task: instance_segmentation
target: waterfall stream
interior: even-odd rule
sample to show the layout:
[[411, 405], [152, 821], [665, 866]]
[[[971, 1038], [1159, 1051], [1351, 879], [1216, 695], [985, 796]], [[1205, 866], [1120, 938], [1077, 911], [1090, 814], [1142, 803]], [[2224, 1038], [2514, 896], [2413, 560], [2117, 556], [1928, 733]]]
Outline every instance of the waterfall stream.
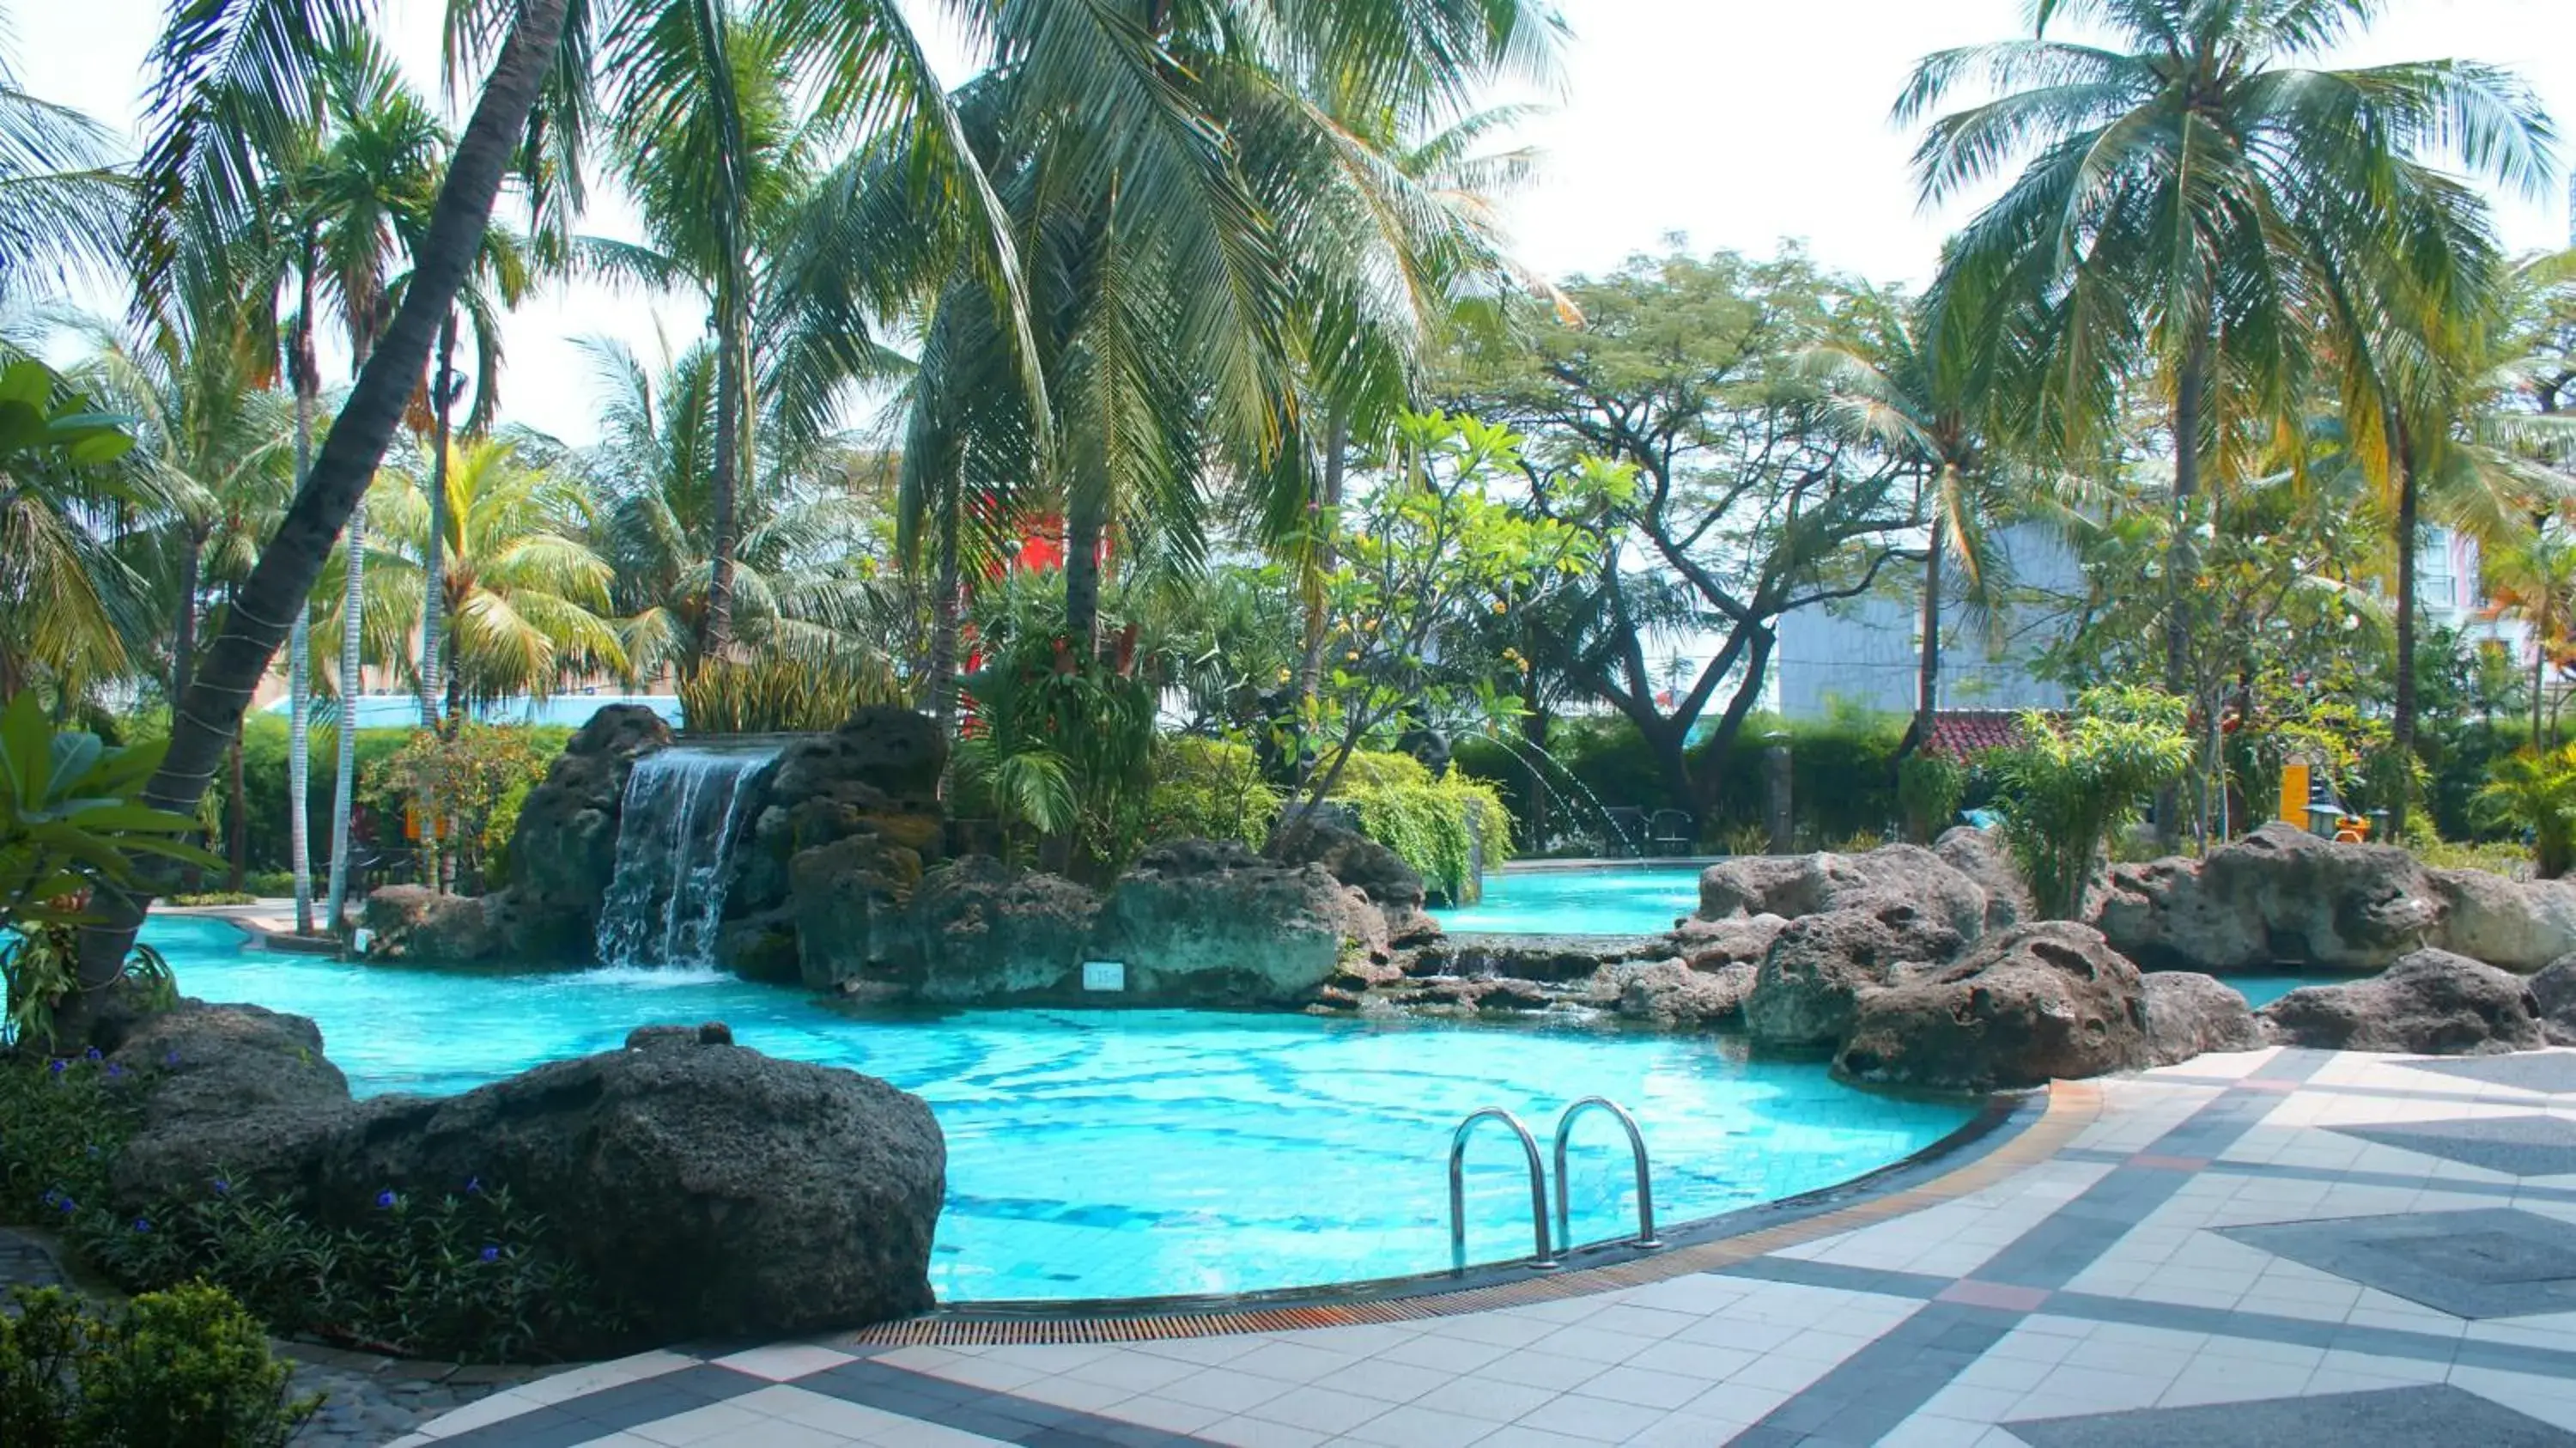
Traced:
[[778, 758], [776, 749], [727, 749], [675, 746], [638, 760], [628, 778], [623, 795], [613, 877], [602, 904], [596, 938], [597, 957], [604, 965], [712, 966], [732, 870], [732, 856], [747, 807], [760, 792], [759, 777]]

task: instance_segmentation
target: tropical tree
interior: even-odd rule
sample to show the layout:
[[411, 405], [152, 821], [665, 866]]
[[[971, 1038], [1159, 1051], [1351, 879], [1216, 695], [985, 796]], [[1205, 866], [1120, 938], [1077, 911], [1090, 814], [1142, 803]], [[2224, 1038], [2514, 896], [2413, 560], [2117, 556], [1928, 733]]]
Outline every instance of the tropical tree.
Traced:
[[1945, 563], [1956, 562], [1971, 599], [1988, 595], [1994, 552], [1987, 544], [1988, 527], [2013, 513], [2009, 473], [1992, 466], [1975, 410], [1990, 400], [1978, 395], [1974, 353], [1953, 304], [1940, 310], [1919, 305], [1864, 309], [1866, 335], [1828, 342], [1801, 359], [1823, 382], [1844, 423], [1854, 434], [1907, 460], [1923, 480], [1929, 527], [1924, 550], [1915, 736], [1928, 741], [1938, 703]]
[[95, 518], [116, 508], [148, 506], [152, 500], [133, 473], [109, 466], [132, 446], [117, 417], [101, 414], [96, 403], [32, 357], [9, 357], [0, 368], [0, 698], [49, 685], [60, 713], [75, 713], [92, 687], [118, 679], [129, 666], [128, 639], [144, 633], [146, 587], [92, 526]]
[[5, 44], [5, 11], [0, 11], [0, 304], [23, 304], [77, 272], [104, 274], [118, 256], [132, 200], [130, 184], [114, 165], [115, 145], [109, 131], [76, 110], [41, 100], [24, 88], [14, 56]]
[[[2298, 417], [2316, 339], [2369, 313], [2329, 302], [2340, 278], [2392, 278], [2402, 259], [2457, 273], [2420, 244], [2447, 229], [2418, 204], [2433, 196], [2458, 217], [2460, 196], [2421, 165], [2424, 153], [2447, 152], [2477, 171], [2528, 187], [2547, 175], [2548, 128], [2520, 83], [2495, 68], [2453, 60], [2331, 70], [2303, 64], [2378, 12], [2378, 0], [2034, 0], [2030, 38], [1937, 52], [1919, 64], [1894, 107], [1899, 123], [1915, 122], [1972, 84], [1993, 94], [1931, 123], [1914, 158], [1923, 203], [1940, 204], [2021, 164], [2004, 189], [1951, 243], [1935, 293], [1980, 299], [1979, 340], [2022, 399], [2025, 425], [2063, 455], [2087, 454], [2117, 420], [2126, 378], [2147, 375], [2169, 403], [2174, 510], [2186, 515], [2213, 465], [2232, 471], [2269, 420]], [[2194, 601], [2196, 521], [2173, 529], [2165, 578], [2168, 687], [2184, 688]], [[2097, 25], [2119, 38], [2115, 49], [2050, 36], [2059, 19]], [[2388, 323], [2413, 327], [2440, 288], [2427, 285]], [[2400, 611], [2410, 618], [2411, 555], [2400, 547]]]
[[[609, 609], [613, 567], [583, 540], [591, 524], [589, 501], [570, 478], [527, 461], [517, 441], [473, 438], [456, 444], [445, 468], [440, 611], [452, 622], [452, 662], [445, 679], [449, 717], [461, 717], [466, 703], [520, 696], [542, 697], [581, 676], [625, 669], [626, 657]], [[417, 458], [382, 474], [372, 503], [389, 547], [372, 561], [374, 608], [398, 630], [420, 616], [431, 542], [428, 489], [441, 472], [430, 459]]]

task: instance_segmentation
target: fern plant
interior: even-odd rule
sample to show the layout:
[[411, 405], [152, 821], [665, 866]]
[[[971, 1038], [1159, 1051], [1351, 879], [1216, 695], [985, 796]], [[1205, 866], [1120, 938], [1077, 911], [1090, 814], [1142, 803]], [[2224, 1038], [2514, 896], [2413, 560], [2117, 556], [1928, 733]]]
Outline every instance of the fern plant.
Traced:
[[2519, 827], [2531, 836], [2535, 873], [2541, 878], [2558, 878], [2576, 864], [2576, 743], [2543, 752], [2528, 747], [2495, 762], [2489, 781], [2474, 798], [2479, 811], [2497, 822]]

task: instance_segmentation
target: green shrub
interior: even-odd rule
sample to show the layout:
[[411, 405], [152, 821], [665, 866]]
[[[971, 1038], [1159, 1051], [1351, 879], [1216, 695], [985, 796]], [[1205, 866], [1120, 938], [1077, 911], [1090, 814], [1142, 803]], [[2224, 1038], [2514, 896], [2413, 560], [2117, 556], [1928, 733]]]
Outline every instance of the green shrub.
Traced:
[[769, 653], [745, 660], [709, 659], [677, 685], [686, 730], [697, 735], [732, 735], [789, 732], [826, 732], [837, 728], [865, 705], [908, 703], [903, 685], [882, 660], [836, 654], [815, 658]]
[[1496, 867], [1510, 857], [1512, 818], [1495, 786], [1455, 769], [1437, 781], [1417, 759], [1399, 753], [1358, 753], [1353, 755], [1332, 798], [1350, 807], [1361, 833], [1392, 851], [1419, 874], [1432, 892], [1454, 901], [1472, 900], [1478, 895], [1479, 881], [1475, 869], [1479, 844], [1486, 868]]
[[[291, 871], [281, 870], [249, 871], [244, 878], [245, 891], [256, 898], [292, 898], [295, 888], [295, 878]], [[314, 893], [320, 894], [318, 887]]]
[[109, 1210], [112, 1167], [140, 1119], [137, 1074], [93, 1057], [38, 1066], [23, 1057], [0, 1058], [0, 1221], [38, 1222], [60, 1233], [75, 1251], [128, 1291], [162, 1290], [202, 1279], [225, 1289], [277, 1332], [302, 1334], [403, 1355], [491, 1361], [552, 1358], [615, 1337], [623, 1318], [555, 1249], [546, 1220], [516, 1206], [505, 1187], [469, 1181], [446, 1193], [374, 1193], [337, 1211], [307, 1211], [215, 1176], [195, 1192], [171, 1196], [130, 1213]]
[[97, 1314], [58, 1289], [12, 1292], [19, 1317], [0, 1316], [0, 1442], [23, 1448], [282, 1448], [321, 1404], [319, 1397], [289, 1398], [290, 1364], [274, 1358], [261, 1325], [228, 1294], [207, 1284], [192, 1283], [138, 1297], [110, 1317]]
[[218, 891], [212, 891], [178, 894], [170, 897], [170, 904], [185, 908], [251, 905], [257, 903], [259, 896], [248, 891]]
[[1908, 836], [1917, 843], [1929, 844], [1955, 821], [1970, 784], [1970, 769], [1959, 760], [1927, 750], [1918, 750], [1907, 755], [1897, 766], [1897, 797], [1905, 817]]
[[1153, 781], [1147, 803], [1146, 840], [1193, 838], [1239, 841], [1256, 850], [1263, 846], [1282, 803], [1280, 793], [1263, 778], [1252, 748], [1239, 742], [1179, 737], [1160, 740], [1153, 751]]
[[2182, 700], [2144, 688], [2087, 689], [2079, 699], [2073, 721], [2062, 726], [2036, 710], [2023, 716], [2020, 745], [1988, 753], [1984, 765], [1995, 781], [2005, 843], [2031, 886], [2042, 919], [2081, 919], [2088, 883], [2106, 847], [2142, 814], [2146, 795], [2183, 774], [2192, 760], [2192, 743], [2186, 731], [2187, 706]]
[[2535, 872], [2541, 879], [2559, 878], [2576, 864], [2576, 743], [2545, 752], [2525, 749], [2494, 762], [2489, 783], [2476, 795], [2476, 803], [2488, 819], [2519, 829], [2531, 838]]

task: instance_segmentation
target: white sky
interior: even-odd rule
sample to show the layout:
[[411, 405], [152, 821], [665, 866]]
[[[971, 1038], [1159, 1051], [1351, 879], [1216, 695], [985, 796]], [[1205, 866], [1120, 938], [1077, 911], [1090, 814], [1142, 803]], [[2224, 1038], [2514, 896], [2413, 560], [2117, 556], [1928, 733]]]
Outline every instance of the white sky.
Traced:
[[[1965, 214], [1918, 215], [1906, 166], [1912, 139], [1887, 124], [1887, 107], [1912, 64], [1927, 51], [2017, 34], [2024, 0], [1560, 0], [1574, 31], [1565, 92], [1525, 134], [1547, 157], [1539, 181], [1508, 207], [1519, 253], [1546, 274], [1604, 270], [1678, 232], [1694, 247], [1768, 252], [1784, 238], [1802, 238], [1820, 261], [1885, 281], [1921, 282], [1930, 272], [1942, 234]], [[2576, 4], [2568, 0], [2389, 0], [2386, 17], [2333, 59], [2349, 64], [2452, 56], [2510, 66], [2530, 82], [2566, 134], [2576, 134]], [[576, 287], [538, 298], [513, 318], [503, 393], [507, 416], [579, 442], [596, 436], [590, 366], [572, 339], [593, 333], [619, 336], [650, 358], [656, 349], [656, 319], [675, 345], [685, 345], [703, 321], [697, 308]], [[138, 116], [146, 53], [162, 22], [158, 0], [0, 0], [11, 13], [22, 76], [31, 91], [131, 129]], [[425, 88], [435, 84], [438, 0], [381, 0], [395, 48]], [[2565, 244], [2569, 229], [2564, 200], [2499, 199], [2498, 224], [2512, 249]], [[632, 214], [611, 199], [584, 226], [602, 234], [631, 234]]]

